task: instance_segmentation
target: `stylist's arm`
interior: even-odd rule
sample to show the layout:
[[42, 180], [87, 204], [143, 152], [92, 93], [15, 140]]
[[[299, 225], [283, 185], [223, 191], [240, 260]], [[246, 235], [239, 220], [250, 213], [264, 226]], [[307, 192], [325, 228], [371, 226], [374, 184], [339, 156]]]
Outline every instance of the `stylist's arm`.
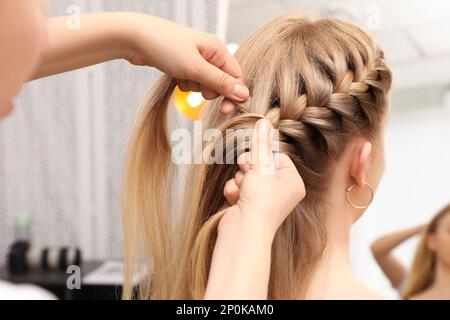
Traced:
[[305, 196], [305, 189], [303, 181], [290, 158], [284, 154], [272, 154], [272, 124], [266, 120], [259, 120], [252, 138], [251, 152], [240, 156], [240, 170], [235, 177], [226, 184], [224, 194], [232, 206], [226, 210], [225, 214], [219, 224], [217, 238], [211, 265], [205, 299], [267, 299], [271, 259], [271, 247], [277, 230], [295, 207]]
[[[221, 95], [235, 102], [245, 101], [249, 95], [249, 91], [242, 81], [242, 71], [234, 57], [229, 53], [224, 45], [217, 37], [155, 17], [142, 14], [118, 12], [81, 15], [78, 26], [75, 19], [72, 25], [69, 17], [50, 18], [49, 23], [49, 42], [40, 64], [32, 79], [35, 79], [68, 71], [115, 59], [125, 59], [133, 64], [138, 65], [155, 67], [178, 80], [178, 84], [181, 90], [201, 92], [206, 99], [214, 99]], [[231, 103], [225, 103], [221, 111], [225, 113], [231, 112], [233, 108]]]

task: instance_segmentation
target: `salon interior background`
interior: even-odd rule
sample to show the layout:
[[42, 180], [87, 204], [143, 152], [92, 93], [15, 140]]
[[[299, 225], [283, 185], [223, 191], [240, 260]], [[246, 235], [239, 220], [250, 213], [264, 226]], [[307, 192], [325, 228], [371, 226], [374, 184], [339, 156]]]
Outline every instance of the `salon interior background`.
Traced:
[[[83, 12], [124, 10], [146, 12], [217, 34], [229, 43], [238, 43], [268, 19], [289, 10], [304, 9], [321, 15], [334, 16], [355, 20], [371, 31], [384, 49], [395, 74], [395, 89], [392, 101], [392, 112], [386, 135], [387, 166], [385, 175], [374, 202], [366, 214], [355, 226], [352, 237], [352, 263], [357, 273], [366, 284], [394, 298], [394, 293], [373, 260], [368, 248], [374, 238], [386, 232], [426, 222], [434, 212], [450, 200], [450, 37], [450, 2], [443, 0], [407, 1], [255, 0], [108, 0], [99, 1], [50, 0], [50, 15], [63, 15], [78, 8]], [[161, 75], [154, 69], [129, 67], [126, 62], [117, 61], [46, 79], [26, 85], [12, 117], [0, 123], [0, 265], [4, 260], [8, 245], [14, 240], [14, 221], [17, 214], [24, 212], [32, 215], [32, 239], [35, 246], [62, 245], [75, 245], [82, 248], [84, 256], [89, 259], [121, 258], [120, 203], [121, 179], [126, 148], [135, 111], [147, 90]], [[406, 263], [411, 260], [416, 240], [412, 240], [398, 250], [399, 257]], [[190, 123], [173, 112], [171, 123], [189, 127]]]

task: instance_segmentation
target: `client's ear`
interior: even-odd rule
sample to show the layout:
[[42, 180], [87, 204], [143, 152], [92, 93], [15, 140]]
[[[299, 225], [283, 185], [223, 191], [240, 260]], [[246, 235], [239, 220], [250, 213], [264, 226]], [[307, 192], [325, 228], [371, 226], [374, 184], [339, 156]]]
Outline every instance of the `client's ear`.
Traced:
[[355, 182], [359, 186], [364, 186], [365, 179], [368, 173], [370, 161], [370, 156], [372, 149], [372, 145], [368, 140], [363, 140], [358, 142], [357, 147], [356, 145], [351, 168], [351, 174]]
[[436, 239], [435, 234], [431, 233], [429, 235], [428, 233], [426, 240], [426, 244], [429, 250], [433, 252], [436, 250]]

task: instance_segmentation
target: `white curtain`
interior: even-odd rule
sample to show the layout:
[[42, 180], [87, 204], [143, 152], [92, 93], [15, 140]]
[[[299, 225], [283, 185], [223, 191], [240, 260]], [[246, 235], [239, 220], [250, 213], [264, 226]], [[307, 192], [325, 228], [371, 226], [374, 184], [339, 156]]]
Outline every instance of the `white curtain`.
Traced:
[[[135, 111], [147, 91], [161, 75], [155, 69], [135, 67], [123, 61], [115, 61], [82, 70], [40, 80], [26, 85], [16, 104], [16, 109], [10, 118], [0, 121], [0, 266], [4, 263], [8, 247], [14, 239], [14, 220], [19, 213], [29, 213], [32, 217], [32, 242], [35, 247], [73, 245], [80, 246], [86, 259], [120, 258], [122, 253], [121, 242], [120, 212], [121, 181], [126, 150]], [[50, 12], [52, 16], [69, 14], [74, 7], [80, 9], [82, 13], [105, 11], [136, 11], [155, 15], [213, 33], [218, 31], [219, 11], [225, 2], [213, 0], [111, 0], [96, 1], [84, 0], [50, 0]]]

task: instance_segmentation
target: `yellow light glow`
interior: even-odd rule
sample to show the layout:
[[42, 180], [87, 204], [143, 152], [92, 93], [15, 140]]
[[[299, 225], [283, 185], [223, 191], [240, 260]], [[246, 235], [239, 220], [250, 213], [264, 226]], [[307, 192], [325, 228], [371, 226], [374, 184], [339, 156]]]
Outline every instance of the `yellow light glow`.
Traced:
[[203, 108], [206, 104], [206, 102], [203, 98], [200, 93], [192, 92], [184, 92], [180, 90], [178, 86], [175, 89], [173, 96], [176, 108], [182, 114], [190, 120], [195, 121], [201, 119], [201, 113]]

